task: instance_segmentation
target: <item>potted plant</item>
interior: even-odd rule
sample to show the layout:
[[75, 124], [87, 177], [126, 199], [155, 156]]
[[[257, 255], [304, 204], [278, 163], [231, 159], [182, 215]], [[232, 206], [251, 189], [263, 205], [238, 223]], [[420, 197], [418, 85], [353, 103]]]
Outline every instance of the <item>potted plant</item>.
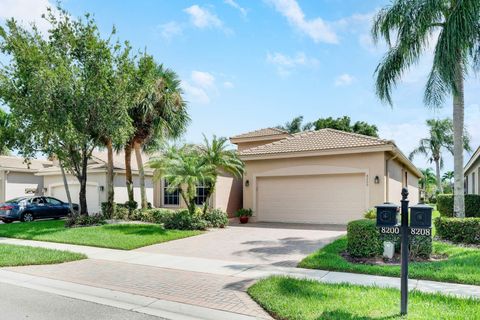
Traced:
[[247, 209], [241, 208], [243, 209], [239, 209], [236, 213], [237, 218], [238, 217], [241, 224], [245, 224], [248, 223], [249, 217], [251, 217], [253, 214], [253, 210], [251, 209]]

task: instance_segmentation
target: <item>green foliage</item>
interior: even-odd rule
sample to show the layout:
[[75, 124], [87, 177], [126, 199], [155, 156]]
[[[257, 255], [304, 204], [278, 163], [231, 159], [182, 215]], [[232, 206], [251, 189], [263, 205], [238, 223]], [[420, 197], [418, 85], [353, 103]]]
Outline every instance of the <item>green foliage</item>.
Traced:
[[253, 214], [253, 210], [251, 208], [245, 209], [247, 208], [242, 208], [238, 210], [237, 210], [235, 214], [236, 217], [251, 217]]
[[480, 218], [467, 218], [461, 219], [457, 218], [453, 218], [437, 217], [434, 222], [436, 229], [436, 233], [439, 238], [457, 243], [474, 244], [480, 244]]
[[203, 219], [201, 215], [197, 214], [192, 214], [187, 210], [182, 210], [176, 212], [172, 215], [164, 222], [164, 226], [166, 229], [187, 230], [206, 230], [209, 226], [208, 222]]
[[[454, 205], [454, 196], [450, 194], [442, 194], [437, 196], [437, 208], [440, 213], [442, 217], [453, 217], [454, 215], [453, 209]], [[480, 217], [480, 195], [470, 194], [465, 194], [465, 217]]]
[[75, 253], [67, 251], [56, 250], [44, 248], [19, 245], [0, 244], [0, 267], [24, 266], [27, 265], [39, 265], [54, 264], [78, 260], [87, 259], [86, 255], [79, 253]]
[[134, 220], [152, 223], [163, 224], [175, 214], [176, 211], [174, 210], [162, 208], [157, 208], [153, 209], [138, 209], [134, 210], [130, 219]]
[[11, 116], [2, 109], [0, 107], [0, 155], [10, 155], [10, 150], [15, 143], [15, 137], [14, 128], [12, 125], [10, 120]]
[[313, 126], [313, 124], [311, 123], [302, 124], [303, 120], [303, 116], [297, 116], [289, 122], [287, 122], [283, 125], [282, 125], [277, 126], [277, 128], [285, 131], [291, 134], [297, 133], [303, 131], [310, 130]]
[[377, 213], [376, 215], [376, 210], [375, 208], [371, 208], [367, 210], [364, 213], [364, 218], [367, 219], [376, 219]]
[[208, 211], [202, 216], [204, 220], [208, 222], [210, 227], [217, 228], [223, 228], [227, 226], [229, 221], [227, 213], [224, 212], [218, 209], [212, 209], [214, 210]]
[[74, 215], [70, 215], [66, 218], [65, 223], [65, 227], [68, 228], [78, 227], [95, 226], [102, 225], [106, 223], [105, 221], [105, 217], [102, 215], [91, 215], [93, 216], [76, 214]]
[[325, 118], [321, 118], [313, 122], [315, 130], [326, 128], [336, 129], [337, 130], [356, 133], [365, 135], [369, 136], [378, 137], [378, 129], [375, 125], [371, 125], [367, 123], [362, 121], [358, 121], [351, 126], [351, 120], [349, 116], [343, 116], [343, 117], [335, 119], [331, 117]]
[[376, 226], [376, 221], [367, 219], [350, 221], [347, 226], [347, 252], [353, 257], [373, 257], [382, 253], [383, 247], [378, 229]]

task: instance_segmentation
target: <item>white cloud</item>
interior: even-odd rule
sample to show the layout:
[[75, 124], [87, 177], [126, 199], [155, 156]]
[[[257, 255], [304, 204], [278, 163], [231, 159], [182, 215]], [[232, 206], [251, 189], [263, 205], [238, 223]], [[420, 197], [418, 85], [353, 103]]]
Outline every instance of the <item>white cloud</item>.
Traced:
[[233, 83], [229, 81], [225, 81], [223, 84], [223, 87], [227, 89], [231, 89], [234, 88], [234, 84]]
[[208, 72], [196, 71], [192, 71], [191, 76], [191, 78], [194, 84], [202, 88], [206, 89], [215, 87], [215, 78], [212, 74]]
[[207, 9], [201, 7], [197, 5], [193, 5], [183, 10], [190, 15], [190, 19], [194, 26], [201, 29], [206, 28], [223, 28], [223, 23], [216, 15], [212, 13]]
[[202, 104], [206, 104], [210, 103], [210, 98], [206, 91], [203, 89], [192, 85], [187, 81], [182, 81], [182, 87], [185, 92], [187, 96], [187, 100], [189, 100], [196, 103]]
[[209, 104], [211, 100], [211, 95], [218, 95], [218, 90], [215, 82], [216, 80], [213, 74], [205, 71], [201, 71], [193, 70], [190, 75], [189, 80], [185, 81], [186, 80], [182, 81], [182, 86], [187, 96], [187, 100], [197, 103], [202, 104]]
[[50, 25], [46, 20], [40, 17], [47, 12], [47, 8], [50, 7], [56, 12], [55, 5], [48, 0], [0, 0], [0, 17], [3, 21], [12, 17], [21, 22], [26, 26], [33, 22], [41, 32], [45, 32], [49, 29]]
[[319, 62], [316, 58], [309, 58], [306, 54], [302, 52], [297, 52], [294, 56], [290, 56], [277, 52], [273, 53], [267, 53], [267, 59], [266, 57], [267, 62], [276, 66], [277, 68], [277, 72], [282, 76], [287, 76], [296, 68], [302, 66], [309, 66], [314, 67], [318, 66]]
[[334, 81], [335, 86], [347, 86], [351, 84], [356, 79], [351, 75], [346, 73], [338, 76], [335, 80], [335, 83]]
[[161, 36], [165, 39], [169, 40], [176, 36], [182, 35], [183, 31], [183, 30], [182, 26], [178, 23], [174, 21], [170, 21], [170, 22], [160, 25], [157, 27], [159, 31]]
[[307, 20], [304, 13], [300, 7], [296, 0], [268, 0], [275, 8], [279, 12], [286, 18], [288, 22], [298, 30], [311, 38], [315, 43], [322, 42], [335, 44], [339, 42], [337, 35], [329, 24], [319, 17], [311, 20]]
[[240, 12], [243, 17], [246, 17], [247, 13], [247, 10], [239, 5], [235, 0], [224, 0], [225, 3], [236, 9]]

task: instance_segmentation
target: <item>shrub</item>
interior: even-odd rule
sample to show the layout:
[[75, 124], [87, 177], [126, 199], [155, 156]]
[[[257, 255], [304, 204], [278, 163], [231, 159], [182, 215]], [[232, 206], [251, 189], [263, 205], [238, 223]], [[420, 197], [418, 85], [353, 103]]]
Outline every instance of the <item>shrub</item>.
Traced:
[[[454, 198], [452, 194], [442, 194], [437, 196], [437, 208], [440, 213], [442, 217], [454, 217], [453, 207], [454, 203]], [[480, 217], [480, 195], [468, 194], [465, 197], [465, 213], [466, 217]]]
[[209, 223], [210, 227], [219, 228], [223, 228], [228, 225], [228, 215], [224, 212], [218, 209], [213, 209], [215, 210], [209, 211], [203, 215], [203, 219], [204, 219]]
[[134, 200], [130, 201], [126, 201], [124, 204], [124, 207], [128, 209], [129, 212], [131, 212], [136, 209], [137, 209], [138, 205], [139, 204], [135, 201]]
[[362, 219], [349, 222], [347, 226], [347, 252], [353, 257], [372, 257], [382, 253], [383, 247], [382, 243], [380, 240], [380, 235], [374, 220], [366, 219]]
[[203, 219], [200, 215], [196, 214], [190, 214], [188, 210], [183, 210], [173, 213], [169, 218], [165, 220], [163, 224], [166, 229], [189, 230], [206, 230], [209, 226], [208, 222]]
[[140, 221], [160, 224], [164, 224], [175, 212], [174, 210], [162, 208], [158, 208], [156, 209], [137, 209], [132, 212], [131, 219], [134, 220]]
[[78, 227], [89, 226], [102, 225], [106, 223], [105, 218], [102, 214], [89, 216], [90, 215], [81, 215], [77, 214], [75, 215], [70, 215], [66, 218], [65, 223], [65, 227], [67, 228]]
[[367, 210], [364, 213], [364, 218], [369, 219], [376, 219], [376, 210], [375, 208], [371, 208]]
[[474, 244], [480, 244], [480, 218], [466, 218], [462, 219], [456, 218], [451, 218], [439, 217], [435, 219], [435, 224], [437, 235], [439, 238], [457, 243]]
[[[431, 254], [433, 249], [432, 242], [432, 237], [423, 236], [415, 235], [409, 235], [409, 255], [411, 259], [416, 258], [428, 258]], [[394, 243], [395, 247], [395, 252], [400, 254], [401, 246], [401, 239], [400, 235], [388, 234], [380, 234], [380, 240], [383, 247], [383, 242], [388, 241]]]
[[110, 219], [113, 218], [117, 209], [117, 204], [115, 203], [114, 202], [112, 206], [110, 206], [109, 202], [102, 202], [101, 205], [101, 210], [102, 214], [106, 219]]
[[253, 210], [251, 209], [246, 209], [242, 208], [238, 210], [237, 210], [235, 214], [236, 217], [251, 217], [253, 214]]

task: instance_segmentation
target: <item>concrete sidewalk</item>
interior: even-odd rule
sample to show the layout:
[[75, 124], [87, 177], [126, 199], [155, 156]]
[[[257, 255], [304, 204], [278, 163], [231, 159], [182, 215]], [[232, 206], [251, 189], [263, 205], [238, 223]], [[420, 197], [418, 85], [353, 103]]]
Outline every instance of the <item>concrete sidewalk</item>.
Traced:
[[[226, 276], [247, 279], [258, 279], [273, 275], [281, 275], [315, 280], [328, 283], [347, 283], [361, 285], [374, 285], [382, 287], [400, 288], [400, 278], [360, 274], [296, 268], [254, 264], [208, 259], [177, 256], [136, 251], [127, 251], [57, 243], [6, 238], [0, 238], [0, 243], [4, 243], [64, 250], [86, 254], [91, 259], [119, 262], [132, 265], [138, 265], [161, 268]], [[409, 288], [421, 291], [453, 295], [464, 297], [480, 298], [480, 286], [410, 279]]]

